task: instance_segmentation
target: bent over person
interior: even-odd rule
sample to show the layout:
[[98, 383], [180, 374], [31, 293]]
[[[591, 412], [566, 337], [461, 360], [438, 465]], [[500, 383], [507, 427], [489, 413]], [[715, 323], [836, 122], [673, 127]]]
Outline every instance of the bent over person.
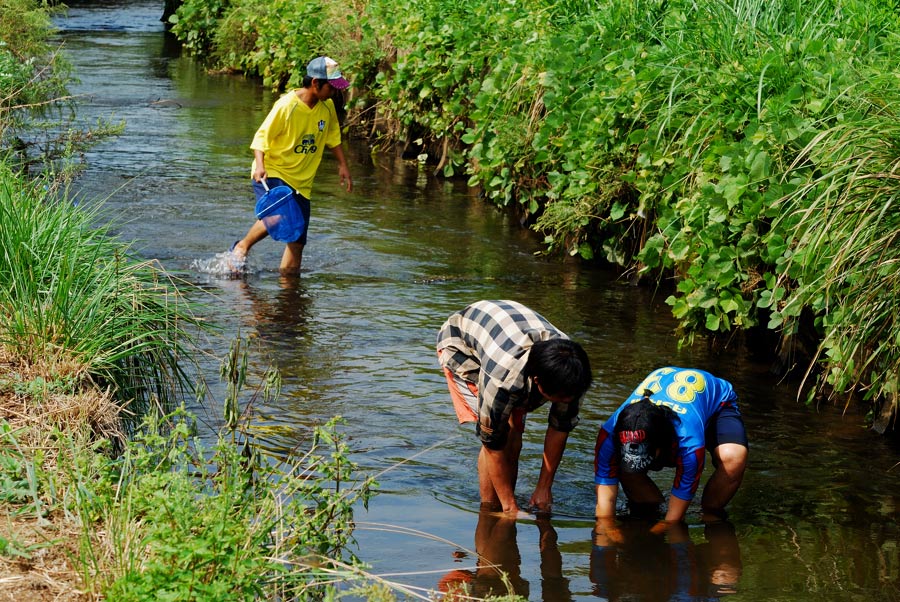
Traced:
[[735, 391], [730, 383], [702, 370], [673, 367], [664, 367], [651, 372], [600, 429], [596, 443], [595, 478], [597, 497], [596, 513], [598, 518], [614, 516], [619, 482], [631, 504], [657, 507], [664, 502], [663, 494], [646, 473], [674, 466], [675, 474], [665, 518], [667, 522], [682, 521], [700, 482], [708, 450], [715, 469], [705, 485], [701, 500], [701, 508], [707, 519], [722, 517], [726, 506], [740, 486], [748, 458], [748, 442]]
[[533, 310], [515, 301], [479, 301], [450, 316], [442, 326], [437, 339], [438, 358], [446, 377], [452, 401], [460, 423], [474, 422], [482, 444], [478, 459], [479, 489], [483, 508], [517, 514], [520, 510], [514, 496], [526, 414], [551, 401], [542, 463], [536, 487], [529, 501], [530, 506], [542, 512], [550, 512], [552, 503], [551, 488], [566, 445], [568, 434], [578, 423], [581, 399], [591, 383], [591, 372], [588, 358], [583, 348]]

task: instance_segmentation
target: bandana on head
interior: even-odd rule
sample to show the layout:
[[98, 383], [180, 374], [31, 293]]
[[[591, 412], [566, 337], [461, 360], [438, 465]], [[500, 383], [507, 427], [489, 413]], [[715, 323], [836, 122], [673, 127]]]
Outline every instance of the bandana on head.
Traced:
[[649, 446], [646, 441], [646, 432], [643, 430], [624, 430], [618, 434], [621, 447], [621, 466], [623, 471], [633, 473], [646, 471], [652, 462], [653, 458]]

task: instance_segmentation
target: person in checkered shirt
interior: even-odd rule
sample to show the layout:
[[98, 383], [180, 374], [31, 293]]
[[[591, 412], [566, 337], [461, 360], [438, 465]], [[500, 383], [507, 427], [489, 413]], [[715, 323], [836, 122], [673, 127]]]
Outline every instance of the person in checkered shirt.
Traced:
[[453, 314], [445, 321], [436, 339], [439, 361], [446, 377], [453, 405], [460, 423], [475, 422], [477, 435], [482, 444], [478, 460], [479, 487], [482, 507], [518, 516], [522, 512], [514, 496], [526, 414], [550, 401], [548, 425], [544, 441], [543, 459], [537, 484], [529, 502], [529, 507], [540, 512], [550, 512], [552, 504], [551, 488], [566, 445], [568, 434], [578, 423], [581, 401], [592, 380], [590, 365], [585, 350], [538, 313], [515, 301], [477, 301]]

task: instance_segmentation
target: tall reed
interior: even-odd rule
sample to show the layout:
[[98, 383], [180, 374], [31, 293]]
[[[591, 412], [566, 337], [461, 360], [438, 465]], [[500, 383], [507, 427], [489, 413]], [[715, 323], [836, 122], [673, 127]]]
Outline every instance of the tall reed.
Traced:
[[135, 259], [125, 244], [117, 240], [99, 215], [100, 205], [76, 207], [64, 198], [59, 198], [49, 181], [28, 182], [0, 164], [0, 343], [10, 354], [27, 364], [34, 375], [50, 380], [67, 380], [74, 383], [89, 382], [101, 388], [112, 387], [117, 399], [128, 404], [131, 412], [139, 415], [155, 402], [171, 407], [177, 395], [189, 384], [179, 361], [189, 359], [185, 351], [190, 341], [186, 329], [199, 324], [163, 270], [152, 262]]
[[886, 94], [865, 103], [866, 117], [826, 129], [809, 144], [797, 160], [797, 169], [809, 162], [817, 167], [805, 183], [783, 201], [783, 213], [779, 221], [795, 230], [795, 242], [778, 286], [784, 289], [772, 319], [772, 324], [794, 330], [802, 308], [814, 308], [823, 337], [817, 357], [826, 368], [819, 376], [820, 389], [841, 393], [855, 392], [867, 398], [884, 399], [896, 411], [900, 389], [900, 303], [896, 294], [900, 287], [900, 126], [896, 109], [900, 100], [895, 88], [885, 84]]

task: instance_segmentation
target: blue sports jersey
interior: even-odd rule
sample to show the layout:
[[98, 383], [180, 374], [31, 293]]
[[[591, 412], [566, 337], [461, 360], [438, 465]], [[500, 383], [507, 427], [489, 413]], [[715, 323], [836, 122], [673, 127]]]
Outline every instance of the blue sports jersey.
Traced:
[[619, 469], [613, 434], [617, 418], [625, 407], [642, 399], [644, 390], [649, 388], [653, 393], [650, 399], [653, 403], [670, 407], [681, 420], [675, 424], [678, 446], [675, 462], [676, 472], [671, 494], [686, 501], [691, 500], [698, 487], [705, 461], [705, 429], [709, 419], [725, 406], [737, 407], [737, 396], [731, 384], [702, 370], [673, 367], [664, 367], [651, 372], [628, 398], [603, 425], [598, 434], [595, 458], [595, 484], [608, 485], [617, 485]]

